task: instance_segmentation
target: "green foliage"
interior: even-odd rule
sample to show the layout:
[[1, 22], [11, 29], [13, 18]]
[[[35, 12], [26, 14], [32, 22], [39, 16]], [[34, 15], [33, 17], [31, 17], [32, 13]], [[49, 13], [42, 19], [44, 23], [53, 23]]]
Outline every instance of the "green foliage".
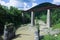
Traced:
[[36, 12], [35, 13], [35, 19], [37, 16], [37, 19], [39, 19], [43, 16], [46, 16], [47, 12], [46, 10], [42, 10], [44, 11]]
[[60, 23], [57, 24], [52, 26], [53, 29], [59, 28], [60, 30]]
[[9, 9], [6, 7], [1, 5], [0, 13], [1, 17], [0, 15], [1, 19], [0, 17], [1, 23], [2, 21], [5, 25], [5, 22], [12, 22], [17, 24], [17, 21], [18, 23], [20, 19], [18, 18], [21, 18], [21, 11], [14, 7], [10, 7], [10, 9]]
[[29, 23], [31, 18], [29, 13], [25, 13], [24, 15], [25, 23]]
[[42, 20], [46, 22], [47, 15], [46, 17], [46, 15], [42, 15], [41, 17], [41, 21]]
[[16, 8], [12, 7], [9, 9], [8, 8], [8, 7], [0, 5], [0, 34], [4, 33], [3, 32], [4, 26], [6, 22], [10, 23], [14, 23], [16, 26], [22, 23], [22, 20], [20, 19], [22, 19], [21, 15], [21, 11]]
[[[23, 20], [22, 21], [23, 17], [22, 19], [22, 13], [21, 15], [22, 11], [21, 10], [17, 10], [19, 9], [11, 6], [10, 8], [9, 8], [5, 6], [0, 5], [0, 31], [1, 33], [3, 29], [6, 22], [10, 23], [14, 23], [17, 29], [18, 27], [16, 26], [20, 26], [18, 25], [22, 24]], [[27, 21], [24, 23], [29, 23], [30, 19], [30, 14], [29, 13], [25, 13], [24, 16], [25, 17], [24, 21]]]
[[53, 35], [45, 35], [43, 39], [41, 40], [60, 40], [60, 34], [57, 34], [57, 36]]
[[44, 36], [45, 37], [41, 40], [50, 40], [50, 37], [51, 36], [48, 35]]
[[52, 9], [52, 10], [51, 13], [52, 11], [51, 16], [51, 24], [55, 24], [60, 23], [60, 8], [54, 8], [56, 9]]

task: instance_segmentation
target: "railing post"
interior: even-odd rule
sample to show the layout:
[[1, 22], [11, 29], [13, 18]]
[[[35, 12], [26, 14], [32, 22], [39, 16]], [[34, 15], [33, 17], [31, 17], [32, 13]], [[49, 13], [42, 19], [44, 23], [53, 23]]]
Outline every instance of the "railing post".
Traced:
[[11, 40], [14, 36], [15, 38], [15, 28], [13, 23], [9, 23], [9, 24], [4, 25], [4, 40]]
[[4, 40], [8, 40], [8, 36], [6, 35], [8, 35], [8, 31], [6, 30], [7, 28], [5, 24], [4, 26]]

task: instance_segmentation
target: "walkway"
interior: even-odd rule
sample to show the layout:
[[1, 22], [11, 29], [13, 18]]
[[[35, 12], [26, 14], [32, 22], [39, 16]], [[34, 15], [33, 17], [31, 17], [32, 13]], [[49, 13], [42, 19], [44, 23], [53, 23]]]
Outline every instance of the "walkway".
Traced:
[[[12, 40], [34, 40], [35, 36], [35, 32], [36, 30], [35, 26], [33, 27], [32, 28], [30, 24], [26, 24], [28, 25], [23, 25], [19, 28], [18, 29], [16, 32], [16, 37]], [[43, 21], [39, 21], [40, 27], [40, 34], [41, 36], [44, 35], [48, 34], [49, 30], [51, 35], [60, 33], [60, 30], [58, 29], [54, 30], [50, 29], [51, 30], [47, 29], [46, 25]]]
[[[22, 25], [22, 27], [18, 28], [17, 32], [16, 30], [16, 35], [15, 39], [12, 40], [34, 40], [36, 28], [35, 27], [31, 27], [31, 25], [29, 24], [25, 25]], [[39, 26], [42, 26], [44, 28], [45, 28], [45, 24], [41, 21], [40, 22], [39, 20], [40, 24], [42, 23], [42, 25]], [[41, 35], [45, 33], [41, 32], [40, 31]], [[41, 28], [40, 27], [40, 29], [41, 29]]]
[[25, 25], [20, 28], [18, 28], [18, 30], [16, 32], [17, 37], [14, 39], [12, 40], [34, 40], [34, 30], [33, 29], [35, 28], [31, 27], [33, 28], [29, 27], [31, 25]]

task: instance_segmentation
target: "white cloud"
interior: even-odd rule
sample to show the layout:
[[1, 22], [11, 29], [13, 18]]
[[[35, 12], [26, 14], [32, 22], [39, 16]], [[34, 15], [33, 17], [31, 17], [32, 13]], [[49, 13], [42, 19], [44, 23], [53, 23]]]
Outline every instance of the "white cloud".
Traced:
[[32, 7], [36, 6], [38, 4], [33, 1], [37, 1], [35, 0], [31, 0], [32, 6], [30, 5], [26, 2], [22, 2], [18, 0], [11, 0], [8, 2], [7, 3], [2, 0], [0, 0], [0, 4], [3, 5], [7, 6], [8, 7], [12, 6], [17, 7], [20, 9], [26, 10], [31, 8]]
[[24, 10], [26, 10], [30, 8], [30, 7], [25, 1], [24, 3]]
[[59, 5], [60, 4], [60, 0], [53, 0], [53, 2], [51, 3]]
[[38, 4], [36, 3], [32, 3], [32, 7], [36, 6]]
[[[28, 4], [26, 2], [22, 2], [15, 0], [11, 0], [7, 3], [1, 0], [0, 0], [0, 4], [3, 5], [4, 5], [8, 7], [12, 6], [15, 7], [19, 7], [20, 10], [21, 9], [26, 10], [30, 8]], [[20, 7], [21, 7], [22, 8], [20, 8]]]
[[3, 2], [5, 1], [0, 0], [0, 4], [3, 5], [10, 7], [11, 6], [16, 6], [19, 2], [20, 1], [12, 0], [11, 0], [7, 3]]
[[7, 3], [1, 0], [0, 0], [0, 4], [3, 5], [4, 5], [8, 7], [12, 6], [15, 7], [19, 7], [22, 6], [20, 7], [25, 6], [22, 4], [24, 3], [16, 0], [11, 0]]
[[60, 2], [60, 0], [53, 0], [53, 2]]
[[9, 3], [5, 3], [7, 4], [5, 5], [9, 7], [12, 6], [16, 7], [20, 2], [16, 0], [10, 0]]
[[0, 4], [3, 5], [5, 5], [5, 2], [1, 0], [0, 0]]
[[27, 3], [24, 2], [24, 10], [27, 10], [26, 5], [27, 7]]

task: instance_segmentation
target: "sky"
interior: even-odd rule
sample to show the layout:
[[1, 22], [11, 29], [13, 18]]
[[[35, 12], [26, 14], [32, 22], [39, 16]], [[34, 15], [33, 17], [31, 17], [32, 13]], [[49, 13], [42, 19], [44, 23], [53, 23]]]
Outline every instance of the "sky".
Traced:
[[59, 5], [60, 4], [60, 0], [0, 0], [0, 4], [8, 7], [9, 8], [11, 6], [16, 7], [21, 10], [27, 10], [39, 4], [46, 2], [48, 2]]

